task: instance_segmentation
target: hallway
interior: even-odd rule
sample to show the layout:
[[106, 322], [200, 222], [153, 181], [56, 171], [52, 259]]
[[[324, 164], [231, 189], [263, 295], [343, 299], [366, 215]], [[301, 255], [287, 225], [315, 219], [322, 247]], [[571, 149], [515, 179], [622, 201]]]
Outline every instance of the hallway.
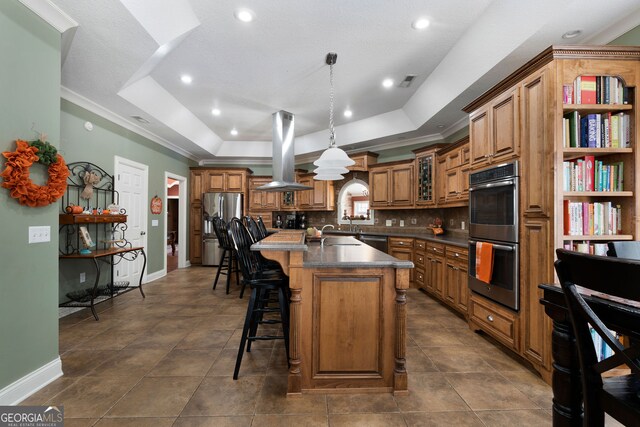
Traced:
[[446, 308], [415, 289], [409, 291], [407, 367], [409, 374], [409, 397], [395, 397], [390, 394], [315, 394], [294, 398], [285, 398], [287, 366], [282, 342], [257, 342], [243, 360], [238, 382], [231, 379], [247, 300], [238, 299], [239, 287], [233, 284], [231, 295], [225, 295], [223, 286], [211, 291], [215, 268], [192, 267], [173, 271], [165, 277], [145, 286], [146, 300], [135, 290], [97, 306], [101, 318], [97, 323], [86, 309], [60, 319], [60, 351], [65, 375], [26, 400], [23, 405], [49, 404], [64, 405], [66, 426], [300, 426], [344, 426], [348, 425], [379, 426], [459, 425], [474, 426], [514, 426], [537, 426], [551, 424], [551, 389], [540, 378], [482, 336], [469, 330], [465, 322]]

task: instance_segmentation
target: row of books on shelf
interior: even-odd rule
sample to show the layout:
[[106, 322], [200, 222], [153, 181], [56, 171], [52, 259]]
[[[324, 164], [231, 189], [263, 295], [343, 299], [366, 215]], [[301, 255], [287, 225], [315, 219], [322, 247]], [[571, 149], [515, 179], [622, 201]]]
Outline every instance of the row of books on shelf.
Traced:
[[579, 112], [574, 111], [564, 115], [563, 120], [563, 147], [568, 148], [578, 147], [593, 148], [623, 148], [630, 147], [631, 139], [631, 130], [630, 115], [625, 113], [597, 113], [581, 116]]
[[563, 104], [628, 104], [629, 91], [618, 77], [612, 76], [605, 76], [586, 75], [582, 76], [578, 76], [574, 81], [573, 85], [563, 85]]
[[595, 255], [606, 256], [607, 254], [608, 247], [607, 243], [591, 243], [588, 241], [581, 242], [568, 242], [564, 243], [564, 249], [583, 253]]
[[584, 192], [587, 191], [606, 192], [617, 191], [623, 191], [624, 185], [624, 166], [623, 162], [617, 162], [610, 164], [605, 164], [600, 160], [596, 160], [594, 156], [589, 155], [579, 159], [563, 162], [563, 191], [567, 192], [572, 191]]
[[565, 235], [591, 235], [595, 236], [610, 235], [617, 235], [622, 233], [622, 210], [620, 205], [613, 205], [612, 202], [572, 202], [568, 200], [564, 200], [563, 213], [563, 226]]
[[[595, 330], [594, 328], [590, 327], [590, 331], [592, 339], [594, 344], [597, 360], [601, 361], [613, 355], [613, 351], [602, 338]], [[610, 329], [610, 333], [618, 340], [620, 340], [620, 335], [616, 332]]]

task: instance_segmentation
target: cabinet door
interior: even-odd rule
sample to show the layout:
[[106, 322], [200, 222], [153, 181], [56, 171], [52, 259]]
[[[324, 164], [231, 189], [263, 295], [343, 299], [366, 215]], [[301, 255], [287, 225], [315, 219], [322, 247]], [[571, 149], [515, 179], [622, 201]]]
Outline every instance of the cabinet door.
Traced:
[[435, 153], [432, 153], [416, 158], [416, 187], [417, 191], [415, 195], [416, 204], [424, 205], [429, 204], [434, 204], [436, 200], [434, 183], [435, 179], [436, 159]]
[[262, 205], [263, 209], [270, 210], [278, 210], [279, 206], [280, 193], [276, 192], [263, 192], [262, 201]]
[[447, 260], [446, 265], [445, 271], [444, 288], [444, 300], [450, 304], [450, 305], [455, 306], [457, 298], [458, 277], [457, 270], [457, 266], [454, 262]]
[[263, 202], [262, 201], [264, 192], [260, 191], [256, 191], [255, 188], [262, 184], [258, 181], [252, 181], [251, 184], [249, 194], [249, 210], [252, 211], [257, 210], [261, 210]]
[[370, 206], [375, 207], [388, 206], [390, 198], [389, 197], [389, 173], [388, 169], [377, 169], [369, 172], [370, 198]]
[[199, 204], [193, 204], [190, 209], [190, 222], [189, 245], [189, 256], [191, 264], [201, 264], [202, 260], [202, 232], [201, 234], [202, 209], [201, 205]]
[[396, 166], [392, 168], [391, 173], [392, 186], [391, 203], [392, 206], [412, 206], [414, 202], [413, 197], [414, 188], [413, 183], [413, 164], [409, 165]]
[[489, 128], [490, 124], [489, 119], [489, 112], [488, 108], [484, 108], [475, 112], [470, 115], [470, 137], [471, 157], [470, 161], [471, 165], [476, 166], [488, 163], [489, 157], [491, 153], [491, 146], [489, 138]]
[[202, 201], [203, 187], [206, 175], [206, 172], [201, 170], [192, 170], [190, 176], [190, 203], [201, 203]]
[[459, 199], [469, 200], [469, 165], [460, 167], [460, 173], [459, 180], [460, 190]]
[[245, 172], [237, 172], [233, 171], [226, 173], [226, 182], [225, 191], [232, 192], [245, 192]]
[[469, 297], [468, 282], [468, 268], [467, 264], [462, 262], [458, 264], [457, 277], [457, 289], [458, 291], [456, 303], [457, 308], [461, 311], [466, 315], [468, 312], [468, 301]]
[[226, 191], [225, 185], [225, 181], [226, 173], [219, 171], [208, 171], [207, 178], [205, 186], [205, 191], [210, 192], [221, 192]]
[[456, 168], [446, 172], [446, 200], [457, 200], [461, 191], [460, 180], [460, 168]]
[[519, 133], [520, 129], [519, 120], [519, 87], [513, 88], [513, 90], [494, 101], [491, 106], [492, 124], [492, 132], [491, 139], [493, 143], [491, 155], [491, 161], [494, 162], [517, 156], [519, 148]]
[[311, 195], [311, 204], [313, 208], [320, 209], [326, 207], [327, 199], [327, 181], [313, 180], [312, 178], [312, 183], [313, 189]]
[[[297, 192], [298, 200], [298, 206], [302, 209], [308, 209], [312, 207], [311, 203], [313, 190], [303, 190]], [[313, 178], [309, 177], [301, 177], [299, 181], [302, 185], [313, 187]]]
[[434, 273], [435, 265], [434, 256], [425, 255], [424, 278], [424, 286], [425, 290], [426, 290], [432, 294], [435, 294]]
[[437, 167], [436, 169], [437, 179], [435, 184], [436, 188], [437, 202], [438, 204], [442, 204], [446, 203], [447, 189], [446, 163], [446, 157], [438, 157]]
[[442, 299], [444, 299], [444, 257], [434, 257], [433, 267], [432, 271], [434, 288], [436, 294]]

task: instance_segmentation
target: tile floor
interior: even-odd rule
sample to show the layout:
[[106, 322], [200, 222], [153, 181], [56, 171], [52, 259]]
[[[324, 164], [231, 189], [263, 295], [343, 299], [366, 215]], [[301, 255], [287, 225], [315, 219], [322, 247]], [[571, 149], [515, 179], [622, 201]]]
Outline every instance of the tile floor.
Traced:
[[232, 294], [225, 295], [223, 282], [214, 292], [211, 288], [215, 268], [194, 267], [173, 271], [163, 278], [145, 286], [146, 300], [135, 290], [98, 306], [101, 321], [95, 321], [86, 309], [60, 319], [60, 347], [64, 376], [28, 398], [23, 404], [47, 404], [64, 405], [67, 426], [304, 426], [532, 426], [551, 425], [551, 389], [537, 375], [513, 359], [484, 336], [470, 331], [464, 321], [445, 307], [415, 289], [409, 291], [407, 364], [410, 395], [396, 398], [390, 394], [351, 394], [307, 395], [297, 398], [286, 398], [286, 362], [282, 342], [256, 342], [251, 353], [245, 355], [238, 380], [232, 381], [232, 374], [247, 298], [239, 300], [237, 286], [232, 285]]

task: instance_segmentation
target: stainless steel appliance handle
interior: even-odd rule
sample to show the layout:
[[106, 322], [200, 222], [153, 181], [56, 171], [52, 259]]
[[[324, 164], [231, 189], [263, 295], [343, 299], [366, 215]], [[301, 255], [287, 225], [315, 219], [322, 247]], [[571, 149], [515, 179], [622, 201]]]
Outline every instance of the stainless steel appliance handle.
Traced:
[[515, 185], [515, 181], [513, 180], [506, 180], [502, 181], [496, 182], [491, 183], [481, 184], [469, 188], [469, 191], [475, 191], [481, 189], [494, 188], [506, 186], [511, 186]]
[[[514, 251], [514, 248], [510, 246], [508, 246], [497, 244], [492, 244], [494, 248], [505, 251], [510, 252]], [[479, 242], [474, 240], [473, 240], [469, 240], [467, 241], [471, 244], [475, 244]]]

